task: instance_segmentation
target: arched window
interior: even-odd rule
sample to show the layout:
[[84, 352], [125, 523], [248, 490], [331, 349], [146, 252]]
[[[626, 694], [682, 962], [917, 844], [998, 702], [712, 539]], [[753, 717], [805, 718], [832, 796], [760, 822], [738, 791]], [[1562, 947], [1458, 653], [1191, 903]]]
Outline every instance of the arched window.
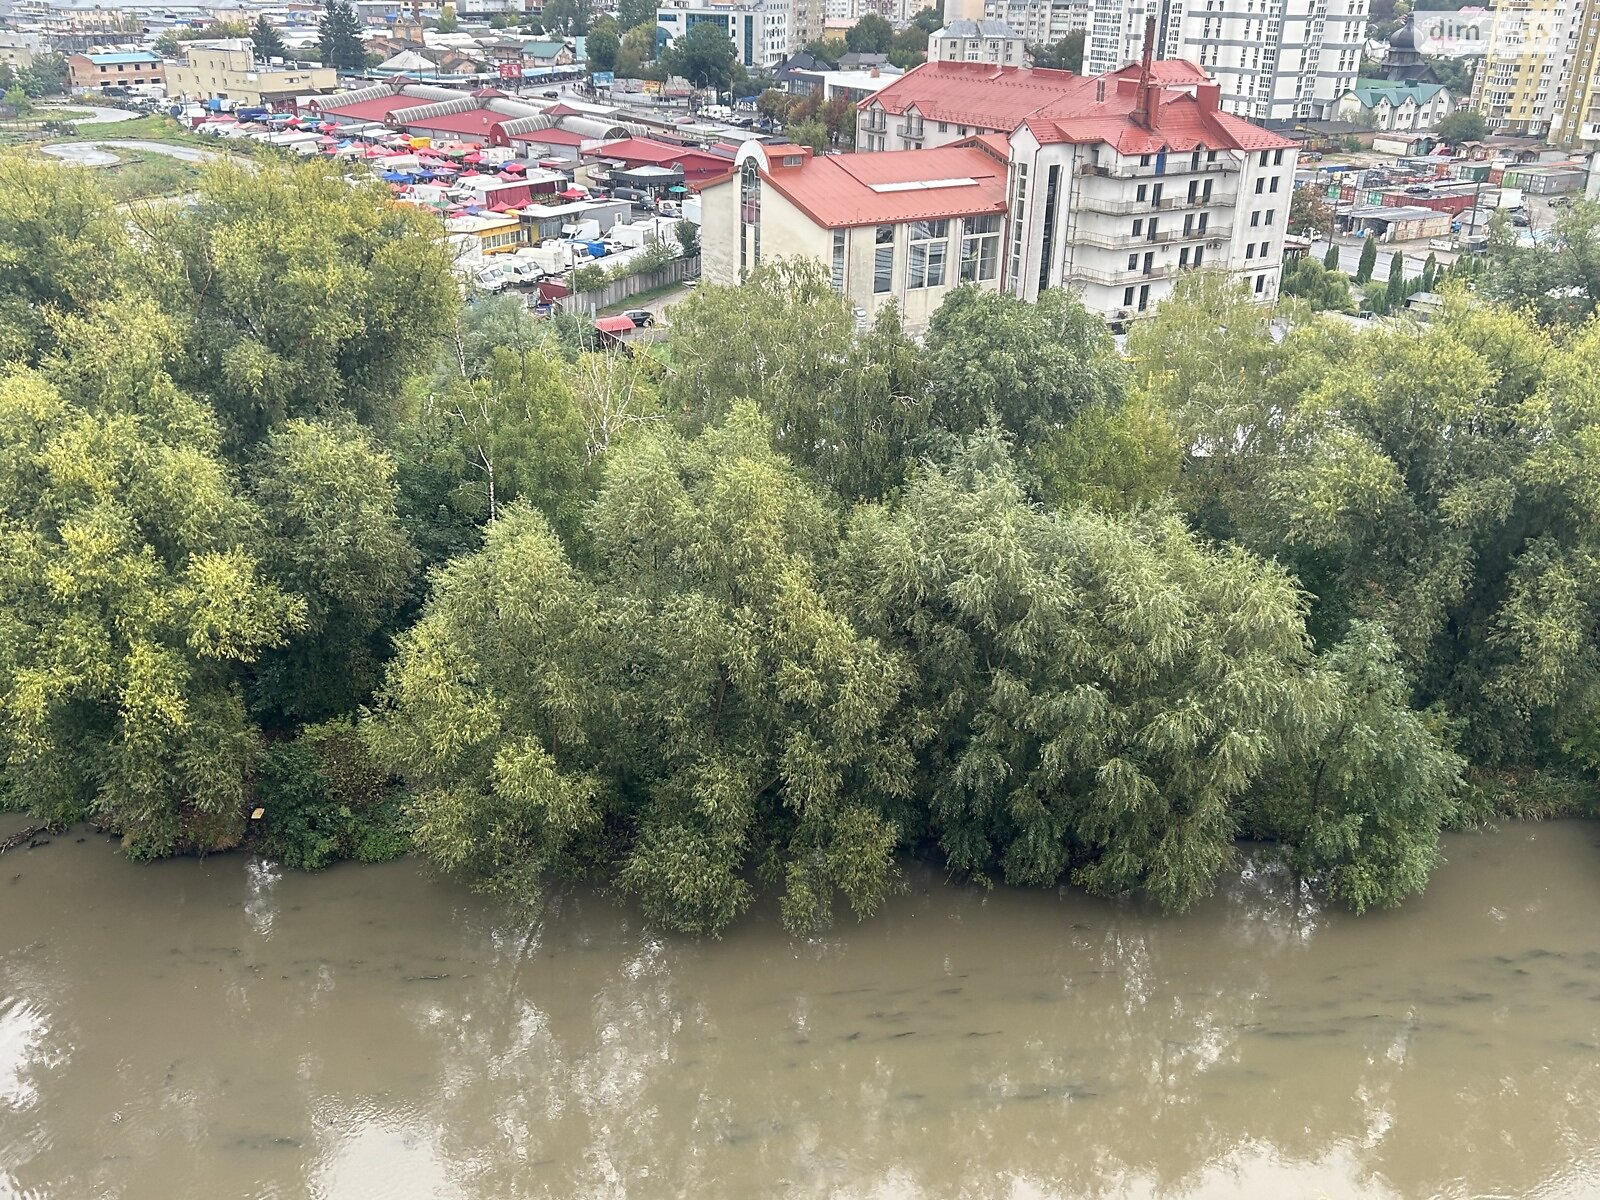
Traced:
[[754, 159], [748, 159], [741, 168], [740, 183], [740, 265], [741, 275], [754, 270], [760, 263], [760, 219], [761, 183], [758, 164]]

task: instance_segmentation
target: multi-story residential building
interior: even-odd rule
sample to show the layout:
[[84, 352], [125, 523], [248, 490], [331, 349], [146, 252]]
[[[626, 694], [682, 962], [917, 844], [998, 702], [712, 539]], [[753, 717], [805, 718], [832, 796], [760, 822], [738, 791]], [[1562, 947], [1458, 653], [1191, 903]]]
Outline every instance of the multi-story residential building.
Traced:
[[682, 37], [698, 24], [709, 23], [727, 34], [742, 65], [749, 69], [774, 70], [797, 47], [792, 42], [790, 22], [791, 10], [790, 0], [667, 0], [658, 10], [657, 23], [672, 38]]
[[[1592, 23], [1600, 16], [1593, 0], [1512, 0], [1495, 5], [1487, 53], [1474, 78], [1473, 102], [1490, 129], [1499, 133], [1541, 137], [1557, 135], [1564, 124], [1570, 134], [1574, 127], [1567, 123], [1569, 101], [1575, 101], [1571, 115], [1578, 118], [1579, 136], [1586, 105], [1572, 93], [1591, 87], [1594, 73]], [[1589, 46], [1586, 61], [1580, 61], [1580, 49]]]
[[331, 92], [338, 86], [336, 70], [316, 63], [287, 61], [263, 62], [257, 58], [254, 45], [248, 38], [188, 42], [182, 46], [183, 61], [165, 65], [168, 95], [198, 100], [230, 100], [239, 105], [270, 105], [290, 101], [299, 96]]
[[986, 18], [978, 21], [964, 20], [950, 21], [929, 35], [927, 61], [966, 62], [1001, 64], [1020, 66], [1025, 65], [1025, 44], [1022, 35], [1001, 21]]
[[1004, 147], [978, 143], [899, 153], [814, 156], [809, 148], [748, 142], [739, 150], [733, 175], [701, 189], [703, 277], [730, 285], [764, 262], [786, 257], [817, 258], [830, 269], [834, 287], [868, 320], [889, 304], [897, 306], [908, 329], [920, 333], [951, 289], [965, 282], [993, 291], [1000, 286], [1008, 165]]
[[1300, 120], [1333, 118], [1339, 99], [1355, 84], [1365, 38], [1368, 0], [1090, 0], [1090, 30], [1085, 49], [1085, 73], [1101, 74], [1138, 60], [1147, 23], [1155, 21], [1155, 44], [1159, 57], [1185, 59], [1201, 65], [1220, 85], [1223, 111], [1275, 126]]
[[121, 51], [123, 52], [71, 54], [67, 57], [70, 86], [77, 91], [104, 91], [116, 87], [146, 87], [165, 84], [164, 64], [160, 55], [150, 51]]
[[[1030, 302], [1046, 287], [1072, 287], [1090, 308], [1117, 322], [1135, 319], [1169, 294], [1179, 274], [1198, 267], [1217, 267], [1236, 275], [1262, 300], [1275, 300], [1297, 150], [1293, 141], [1221, 109], [1221, 88], [1192, 63], [1150, 60], [1106, 75], [1086, 78], [1065, 72], [960, 63], [927, 63], [861, 104], [856, 145], [867, 150], [984, 149], [1007, 160], [1007, 200], [1000, 288]], [[916, 158], [888, 153], [909, 168]]]
[[[1053, 45], [1075, 31], [1087, 31], [1090, 13], [1089, 0], [985, 0], [983, 13], [990, 18], [1003, 21], [1017, 31], [1029, 44]], [[947, 10], [945, 20], [951, 19]]]
[[1600, 150], [1600, 0], [1588, 0], [1577, 12], [1568, 37], [1568, 61], [1565, 90], [1550, 133], [1550, 140], [1567, 148]]

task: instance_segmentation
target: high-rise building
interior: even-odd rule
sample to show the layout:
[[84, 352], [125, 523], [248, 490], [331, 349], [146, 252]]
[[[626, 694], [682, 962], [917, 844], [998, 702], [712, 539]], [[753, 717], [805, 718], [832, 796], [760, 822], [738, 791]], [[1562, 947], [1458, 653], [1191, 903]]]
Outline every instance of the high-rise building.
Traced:
[[1074, 31], [1087, 31], [1089, 18], [1089, 0], [985, 0], [983, 7], [987, 16], [1004, 22], [1020, 34], [1029, 45], [1051, 45], [1062, 40]]
[[1474, 79], [1474, 104], [1493, 132], [1574, 141], [1581, 140], [1583, 125], [1594, 89], [1595, 59], [1595, 23], [1600, 17], [1595, 0], [1516, 0], [1495, 5], [1487, 53]]
[[1102, 74], [1138, 60], [1146, 23], [1155, 20], [1157, 52], [1164, 58], [1182, 58], [1200, 64], [1220, 86], [1222, 111], [1277, 126], [1304, 119], [1333, 119], [1339, 100], [1356, 81], [1367, 22], [1368, 0], [1090, 0], [1089, 31], [1085, 53], [1085, 73]]
[[1600, 0], [1588, 0], [1576, 12], [1569, 28], [1564, 90], [1550, 133], [1550, 140], [1567, 148], [1600, 150]]
[[672, 39], [684, 35], [698, 24], [709, 23], [725, 33], [732, 42], [740, 63], [748, 69], [773, 69], [796, 49], [791, 36], [791, 0], [661, 0], [656, 20]]

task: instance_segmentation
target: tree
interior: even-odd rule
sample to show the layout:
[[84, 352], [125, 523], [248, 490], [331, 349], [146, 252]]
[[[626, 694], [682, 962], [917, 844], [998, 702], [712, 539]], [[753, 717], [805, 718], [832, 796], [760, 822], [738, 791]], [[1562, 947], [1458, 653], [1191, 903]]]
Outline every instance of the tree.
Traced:
[[38, 362], [54, 347], [59, 321], [65, 316], [85, 314], [122, 292], [135, 270], [127, 228], [92, 173], [20, 154], [0, 154], [0, 361]]
[[693, 257], [701, 253], [700, 228], [695, 221], [684, 219], [677, 222], [674, 228], [674, 235], [678, 242], [684, 257]]
[[1077, 73], [1082, 71], [1085, 32], [1077, 29], [1053, 44], [1028, 46], [1028, 51], [1034, 66], [1069, 71]]
[[1312, 723], [1255, 791], [1246, 827], [1282, 842], [1287, 860], [1298, 877], [1319, 882], [1334, 897], [1359, 912], [1371, 906], [1394, 907], [1408, 894], [1421, 892], [1439, 858], [1438, 833], [1453, 820], [1465, 762], [1444, 746], [1427, 718], [1407, 707], [1408, 685], [1390, 635], [1376, 623], [1357, 622], [1338, 645], [1318, 661], [1316, 674], [1320, 703], [1309, 707]]
[[821, 120], [814, 117], [790, 122], [785, 130], [786, 139], [795, 144], [808, 147], [820, 154], [826, 152], [831, 146], [831, 138], [826, 124]]
[[662, 64], [672, 74], [682, 77], [697, 87], [725, 91], [742, 72], [735, 48], [725, 32], [712, 23], [703, 22], [693, 26], [683, 35], [675, 39], [662, 56]]
[[1435, 79], [1449, 91], [1460, 102], [1470, 95], [1472, 83], [1472, 70], [1468, 61], [1462, 58], [1443, 56], [1427, 56], [1425, 60]]
[[1336, 271], [1340, 270], [1339, 248], [1336, 242], [1330, 241], [1324, 256], [1323, 265], [1329, 271]]
[[805, 52], [810, 54], [831, 69], [836, 69], [843, 54], [849, 51], [843, 40], [838, 38], [822, 38], [807, 44], [804, 48]]
[[5, 90], [3, 97], [0, 101], [17, 117], [26, 117], [32, 110], [33, 106], [30, 99], [20, 84], [14, 84]]
[[459, 20], [452, 6], [445, 6], [434, 24], [436, 31], [442, 34], [450, 34], [459, 32]]
[[1319, 235], [1325, 235], [1330, 232], [1333, 221], [1333, 212], [1321, 189], [1313, 184], [1305, 184], [1296, 188], [1292, 197], [1289, 217], [1290, 227], [1295, 232]]
[[149, 305], [118, 305], [94, 321], [69, 316], [61, 325], [57, 352], [40, 372], [18, 367], [0, 382], [0, 418], [8, 451], [0, 465], [0, 500], [9, 548], [0, 582], [0, 689], [7, 719], [0, 726], [0, 782], [6, 807], [19, 807], [59, 823], [79, 819], [86, 811], [123, 836], [125, 848], [138, 857], [230, 846], [243, 834], [248, 771], [257, 741], [243, 702], [243, 670], [265, 650], [282, 644], [304, 624], [305, 605], [270, 582], [253, 544], [257, 515], [219, 451], [219, 432], [207, 406], [183, 395], [161, 368], [177, 342], [171, 322]]
[[624, 33], [638, 27], [646, 27], [653, 39], [653, 31], [657, 22], [657, 7], [653, 0], [620, 0], [618, 11], [618, 25]]
[[588, 0], [550, 0], [543, 8], [543, 19], [548, 31], [554, 34], [576, 37], [585, 36], [590, 18], [590, 8]]
[[820, 264], [803, 260], [783, 260], [761, 266], [740, 288], [703, 287], [673, 310], [674, 368], [668, 380], [665, 399], [683, 415], [683, 428], [694, 432], [725, 419], [740, 401], [753, 401], [773, 430], [775, 447], [847, 498], [885, 496], [901, 483], [912, 460], [923, 450], [929, 417], [923, 361], [905, 337], [897, 316], [882, 316], [867, 336], [857, 339], [853, 313]]
[[1355, 279], [1356, 284], [1364, 284], [1371, 280], [1376, 263], [1377, 255], [1376, 239], [1370, 236], [1363, 239], [1361, 252]]
[[845, 34], [846, 49], [851, 52], [887, 55], [893, 45], [894, 29], [887, 19], [871, 12], [863, 15]]
[[1387, 300], [1389, 308], [1393, 310], [1403, 305], [1405, 297], [1405, 288], [1404, 259], [1402, 253], [1396, 252], [1391, 259], [1387, 281]]
[[1561, 211], [1554, 221], [1550, 235], [1531, 248], [1520, 245], [1514, 230], [1497, 216], [1491, 224], [1487, 275], [1480, 290], [1486, 295], [1508, 305], [1531, 308], [1545, 325], [1579, 327], [1600, 305], [1600, 203], [1579, 200]]
[[1438, 273], [1438, 264], [1435, 256], [1431, 251], [1425, 260], [1421, 276], [1421, 291], [1432, 291], [1434, 287]]
[[348, 0], [324, 0], [324, 13], [319, 22], [320, 51], [323, 64], [340, 71], [358, 73], [363, 69], [365, 56], [360, 37], [361, 26], [356, 14]]
[[931, 5], [918, 10], [911, 19], [911, 25], [925, 36], [933, 33], [943, 26], [944, 20], [941, 8], [935, 5]]
[[926, 337], [926, 362], [933, 389], [932, 419], [936, 426], [958, 434], [972, 434], [996, 418], [1026, 453], [1066, 426], [1078, 412], [1122, 398], [1128, 376], [1102, 319], [1088, 312], [1077, 298], [1062, 290], [1048, 290], [1032, 305], [999, 293], [968, 286], [951, 291], [934, 315]]
[[1342, 274], [1329, 270], [1307, 257], [1302, 256], [1295, 259], [1284, 267], [1280, 291], [1282, 295], [1298, 297], [1307, 300], [1314, 311], [1332, 311], [1343, 312], [1354, 311], [1348, 282]]
[[250, 35], [258, 58], [265, 60], [274, 58], [289, 59], [291, 56], [277, 29], [262, 14], [252, 27]]
[[34, 99], [64, 94], [68, 91], [69, 67], [65, 56], [58, 53], [35, 54], [30, 65], [18, 73], [17, 81], [29, 97]]
[[444, 323], [459, 301], [448, 258], [427, 213], [382, 203], [376, 189], [348, 185], [336, 170], [314, 163], [285, 163], [250, 170], [214, 168], [203, 178], [195, 204], [142, 214], [143, 234], [156, 249], [146, 263], [166, 307], [179, 322], [185, 352], [175, 366], [180, 383], [213, 403], [232, 449], [253, 445], [285, 419], [341, 408], [367, 423], [385, 423], [396, 409], [402, 381], [431, 354]]
[[847, 539], [843, 566], [867, 630], [911, 659], [916, 682], [902, 726], [912, 732], [925, 824], [917, 833], [935, 839], [953, 869], [1018, 885], [1053, 886], [1068, 878], [1100, 894], [1145, 890], [1164, 906], [1181, 909], [1207, 893], [1232, 857], [1241, 799], [1273, 762], [1312, 699], [1298, 589], [1286, 572], [1243, 553], [1210, 548], [1169, 514], [1142, 521], [1031, 505], [1000, 438], [989, 431], [958, 452], [948, 467], [926, 467], [895, 510], [860, 509]]
[[593, 27], [587, 35], [585, 43], [588, 69], [592, 71], [614, 71], [621, 48], [621, 40], [617, 32], [611, 28]]
[[889, 814], [905, 790], [910, 761], [891, 715], [907, 677], [904, 661], [858, 633], [822, 589], [822, 575], [838, 544], [838, 530], [823, 501], [768, 445], [770, 435], [749, 408], [690, 443], [662, 431], [640, 437], [607, 462], [603, 488], [586, 522], [600, 566], [589, 576], [575, 570], [544, 520], [519, 503], [490, 529], [483, 551], [445, 567], [419, 624], [403, 637], [371, 737], [382, 758], [411, 782], [417, 843], [435, 862], [498, 894], [535, 899], [543, 880], [599, 863], [663, 925], [699, 932], [720, 933], [752, 900], [747, 870], [759, 866], [785, 879], [784, 918], [796, 930], [826, 923], [835, 894], [862, 915], [876, 907], [892, 880], [897, 828]]
[[1459, 108], [1440, 120], [1434, 130], [1435, 135], [1443, 141], [1452, 145], [1467, 141], [1480, 141], [1487, 135], [1487, 126], [1484, 117], [1473, 109]]

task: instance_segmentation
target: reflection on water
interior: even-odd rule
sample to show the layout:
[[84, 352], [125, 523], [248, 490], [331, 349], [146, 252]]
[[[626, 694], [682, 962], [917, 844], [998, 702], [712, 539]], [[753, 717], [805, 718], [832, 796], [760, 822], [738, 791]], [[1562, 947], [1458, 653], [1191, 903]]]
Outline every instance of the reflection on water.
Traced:
[[1326, 909], [1275, 872], [1249, 866], [1212, 901], [1179, 918], [1075, 895], [959, 890], [922, 871], [879, 918], [811, 939], [790, 939], [764, 914], [715, 943], [661, 936], [600, 896], [569, 895], [535, 928], [405, 863], [301, 875], [233, 856], [135, 867], [95, 836], [0, 857], [0, 1198], [349, 1197], [524, 1197], [789, 1196], [888, 1197], [1580, 1196], [1600, 1193], [1600, 859], [1594, 826], [1560, 823], [1455, 839], [1428, 895], [1397, 913], [1356, 917]]

